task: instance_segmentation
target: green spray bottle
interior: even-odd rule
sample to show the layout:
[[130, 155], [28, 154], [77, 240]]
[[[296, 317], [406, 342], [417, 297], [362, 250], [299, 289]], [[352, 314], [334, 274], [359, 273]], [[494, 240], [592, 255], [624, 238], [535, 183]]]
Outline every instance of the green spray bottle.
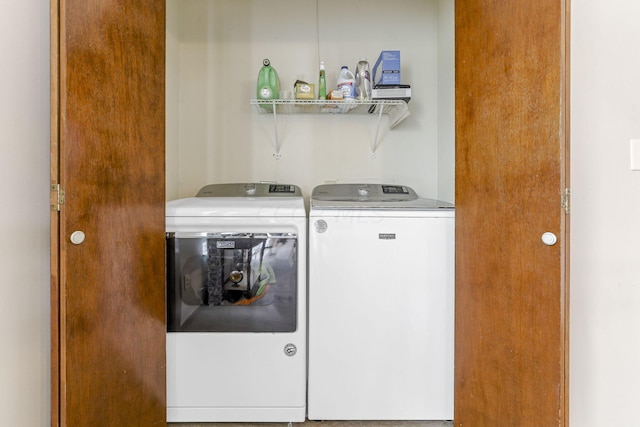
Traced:
[[324, 100], [327, 96], [326, 89], [326, 74], [325, 65], [324, 61], [320, 61], [320, 65], [318, 91], [318, 99]]
[[[257, 82], [257, 99], [262, 100], [278, 99], [280, 91], [280, 82], [276, 70], [270, 66], [270, 62], [269, 59], [263, 59], [263, 66], [259, 72]], [[270, 111], [272, 111], [270, 107], [264, 106], [266, 108]]]

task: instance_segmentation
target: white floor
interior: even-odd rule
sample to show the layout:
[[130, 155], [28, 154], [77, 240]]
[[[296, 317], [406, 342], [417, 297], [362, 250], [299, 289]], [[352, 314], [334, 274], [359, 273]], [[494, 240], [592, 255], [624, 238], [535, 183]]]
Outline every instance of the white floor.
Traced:
[[250, 426], [261, 427], [343, 427], [453, 427], [452, 421], [307, 421], [303, 423], [211, 423], [200, 423], [192, 424], [172, 423], [168, 425], [171, 427], [246, 427]]

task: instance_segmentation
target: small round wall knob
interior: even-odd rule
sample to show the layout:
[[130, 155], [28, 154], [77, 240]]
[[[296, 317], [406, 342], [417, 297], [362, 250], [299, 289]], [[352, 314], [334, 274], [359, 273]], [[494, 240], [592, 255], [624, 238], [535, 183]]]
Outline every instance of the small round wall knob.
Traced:
[[80, 231], [74, 231], [70, 236], [70, 240], [73, 244], [78, 245], [84, 242], [85, 238], [86, 237], [84, 232]]
[[545, 245], [552, 246], [556, 244], [558, 239], [557, 240], [557, 236], [554, 233], [550, 232], [544, 232], [541, 237], [542, 241]]

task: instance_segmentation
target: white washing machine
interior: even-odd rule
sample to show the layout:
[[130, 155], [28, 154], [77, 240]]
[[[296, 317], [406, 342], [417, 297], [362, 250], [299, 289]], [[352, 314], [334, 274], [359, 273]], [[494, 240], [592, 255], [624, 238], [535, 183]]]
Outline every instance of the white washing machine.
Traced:
[[304, 421], [306, 412], [306, 271], [307, 219], [303, 198], [297, 185], [250, 184], [219, 184], [203, 187], [195, 197], [171, 201], [166, 204], [167, 265], [167, 422], [283, 422]]
[[454, 207], [450, 203], [419, 198], [411, 188], [397, 185], [347, 184], [332, 184], [317, 186], [312, 192], [309, 219], [309, 336], [308, 418], [315, 420], [453, 420], [454, 346]]

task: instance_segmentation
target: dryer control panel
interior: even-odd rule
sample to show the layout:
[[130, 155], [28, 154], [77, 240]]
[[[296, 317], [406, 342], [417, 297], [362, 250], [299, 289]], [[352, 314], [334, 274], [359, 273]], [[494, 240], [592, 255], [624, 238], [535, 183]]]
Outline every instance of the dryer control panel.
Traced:
[[297, 185], [270, 183], [224, 183], [222, 184], [211, 184], [201, 188], [196, 195], [196, 197], [302, 197], [301, 189]]

